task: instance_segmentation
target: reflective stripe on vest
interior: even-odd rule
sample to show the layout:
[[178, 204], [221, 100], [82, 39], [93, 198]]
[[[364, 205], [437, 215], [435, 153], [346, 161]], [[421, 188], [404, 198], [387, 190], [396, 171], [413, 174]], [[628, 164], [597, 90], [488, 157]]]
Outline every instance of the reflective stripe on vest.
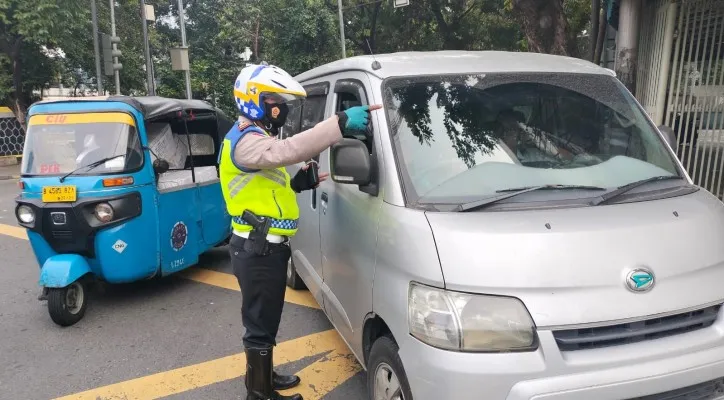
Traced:
[[228, 188], [230, 192], [230, 196], [232, 199], [250, 182], [254, 175], [258, 175], [270, 180], [282, 186], [286, 186], [286, 178], [284, 173], [278, 170], [263, 170], [253, 173], [245, 173], [243, 172], [232, 179], [228, 184]]
[[240, 131], [238, 127], [234, 125], [224, 139], [219, 159], [221, 186], [228, 212], [232, 217], [232, 227], [239, 232], [249, 232], [252, 228], [242, 217], [243, 213], [246, 209], [259, 216], [271, 219], [271, 227], [268, 233], [283, 236], [293, 236], [296, 232], [298, 224], [299, 210], [296, 201], [296, 193], [290, 188], [290, 177], [283, 167], [275, 169], [255, 170], [236, 165], [233, 159], [233, 149], [245, 134], [267, 134], [258, 128], [253, 126]]

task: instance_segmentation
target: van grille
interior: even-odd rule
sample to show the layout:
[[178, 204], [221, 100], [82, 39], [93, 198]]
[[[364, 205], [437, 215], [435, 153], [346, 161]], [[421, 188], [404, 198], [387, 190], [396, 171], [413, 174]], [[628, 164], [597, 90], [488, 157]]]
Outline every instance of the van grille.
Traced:
[[627, 399], [630, 400], [712, 400], [724, 398], [724, 378], [720, 378], [718, 379], [662, 393], [642, 397]]
[[564, 330], [554, 332], [555, 339], [561, 351], [569, 351], [593, 349], [628, 344], [657, 339], [689, 332], [709, 327], [716, 321], [721, 304], [694, 311], [640, 321], [600, 327]]

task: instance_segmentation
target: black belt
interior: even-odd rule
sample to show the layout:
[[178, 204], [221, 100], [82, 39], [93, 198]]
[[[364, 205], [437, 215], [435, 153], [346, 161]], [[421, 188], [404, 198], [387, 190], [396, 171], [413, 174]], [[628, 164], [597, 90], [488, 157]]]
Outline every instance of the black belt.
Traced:
[[236, 235], [232, 235], [232, 238], [230, 240], [230, 245], [243, 249], [246, 253], [255, 254], [260, 256], [264, 256], [284, 250], [289, 248], [289, 238], [286, 236], [284, 241], [280, 243], [273, 243], [265, 240], [265, 244], [263, 252], [260, 253], [254, 250], [254, 242], [246, 238]]

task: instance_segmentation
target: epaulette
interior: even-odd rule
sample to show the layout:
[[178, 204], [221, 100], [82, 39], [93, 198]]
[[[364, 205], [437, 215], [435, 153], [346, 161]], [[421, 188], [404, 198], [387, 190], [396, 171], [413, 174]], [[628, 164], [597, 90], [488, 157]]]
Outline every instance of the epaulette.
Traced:
[[248, 121], [239, 121], [238, 124], [238, 128], [241, 132], [242, 131], [252, 126], [252, 123]]

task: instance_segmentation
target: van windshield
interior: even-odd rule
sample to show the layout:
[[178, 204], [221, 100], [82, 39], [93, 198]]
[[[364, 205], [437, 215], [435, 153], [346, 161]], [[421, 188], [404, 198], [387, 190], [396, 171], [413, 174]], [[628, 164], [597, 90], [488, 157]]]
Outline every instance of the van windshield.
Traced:
[[[385, 104], [406, 193], [411, 203], [460, 203], [497, 195], [502, 191], [542, 185], [585, 186], [612, 189], [636, 181], [656, 176], [680, 176], [677, 164], [656, 130], [624, 87], [614, 76], [588, 74], [507, 73], [493, 74], [392, 78], [385, 82]], [[566, 191], [565, 196], [581, 196], [580, 191]], [[601, 193], [588, 191], [591, 198]]]
[[120, 156], [94, 167], [80, 170], [75, 175], [96, 175], [118, 173], [139, 169], [144, 162], [140, 143], [133, 119], [125, 113], [91, 113], [89, 114], [69, 114], [37, 115], [31, 117], [28, 126], [21, 170], [21, 175], [62, 175], [109, 157]]

